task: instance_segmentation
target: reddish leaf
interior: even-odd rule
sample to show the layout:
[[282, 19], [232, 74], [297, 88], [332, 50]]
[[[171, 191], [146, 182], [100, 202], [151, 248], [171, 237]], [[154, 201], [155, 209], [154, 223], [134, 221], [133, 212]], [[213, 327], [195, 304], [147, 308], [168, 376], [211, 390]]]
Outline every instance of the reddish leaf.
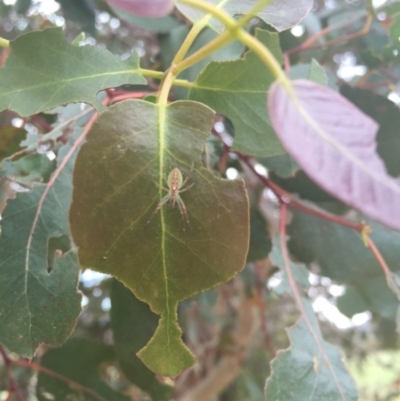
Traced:
[[297, 99], [293, 99], [287, 90], [278, 83], [272, 85], [268, 100], [269, 113], [272, 124], [286, 149], [308, 175], [321, 187], [336, 197], [377, 220], [395, 229], [400, 230], [400, 184], [387, 174], [383, 162], [376, 153], [376, 137], [378, 125], [338, 93], [326, 87], [304, 80], [299, 80], [291, 83]]
[[171, 13], [174, 7], [173, 0], [106, 0], [110, 5], [118, 7], [130, 13], [141, 17], [150, 18], [157, 18], [165, 16]]

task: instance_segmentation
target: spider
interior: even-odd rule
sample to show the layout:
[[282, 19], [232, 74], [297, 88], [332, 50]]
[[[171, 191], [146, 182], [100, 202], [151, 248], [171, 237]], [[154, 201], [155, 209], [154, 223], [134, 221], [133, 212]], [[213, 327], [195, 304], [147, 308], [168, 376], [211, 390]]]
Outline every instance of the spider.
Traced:
[[183, 201], [180, 196], [180, 193], [184, 192], [192, 188], [194, 184], [193, 183], [185, 188], [184, 186], [188, 180], [189, 176], [184, 179], [180, 169], [176, 167], [177, 168], [173, 168], [166, 179], [167, 187], [161, 186], [162, 189], [169, 192], [161, 200], [145, 225], [148, 225], [165, 203], [169, 202], [174, 208], [176, 203], [178, 207], [183, 220], [190, 225], [186, 207]]

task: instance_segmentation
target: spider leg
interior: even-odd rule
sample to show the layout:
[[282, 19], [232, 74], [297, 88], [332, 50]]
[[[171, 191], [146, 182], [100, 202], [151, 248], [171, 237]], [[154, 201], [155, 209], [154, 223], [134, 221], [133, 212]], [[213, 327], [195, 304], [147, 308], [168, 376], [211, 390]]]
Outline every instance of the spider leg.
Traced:
[[181, 214], [183, 220], [190, 226], [190, 224], [188, 216], [186, 207], [182, 199], [178, 196], [176, 200], [178, 205], [179, 210]]
[[169, 198], [169, 194], [165, 195], [158, 204], [156, 208], [146, 223], [145, 226], [147, 226], [159, 211], [166, 202], [168, 202]]
[[181, 186], [182, 187], [184, 186], [190, 177], [193, 171], [194, 166], [194, 162], [193, 161], [190, 172], [189, 173], [182, 183]]
[[[190, 189], [194, 186], [195, 183], [193, 183], [191, 184], [185, 188], [179, 190], [180, 194], [182, 192], [184, 192]], [[183, 188], [183, 185], [182, 186]]]

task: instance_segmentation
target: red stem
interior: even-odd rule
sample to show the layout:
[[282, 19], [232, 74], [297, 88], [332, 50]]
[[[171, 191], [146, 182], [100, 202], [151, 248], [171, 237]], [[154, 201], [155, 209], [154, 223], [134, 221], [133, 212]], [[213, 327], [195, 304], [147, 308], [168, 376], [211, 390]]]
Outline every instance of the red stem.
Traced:
[[11, 399], [12, 394], [16, 395], [19, 401], [25, 401], [13, 376], [11, 366], [13, 362], [11, 358], [9, 357], [4, 348], [0, 344], [0, 354], [3, 358], [7, 373], [9, 381], [9, 387], [8, 389], [9, 393], [7, 397], [7, 399]]

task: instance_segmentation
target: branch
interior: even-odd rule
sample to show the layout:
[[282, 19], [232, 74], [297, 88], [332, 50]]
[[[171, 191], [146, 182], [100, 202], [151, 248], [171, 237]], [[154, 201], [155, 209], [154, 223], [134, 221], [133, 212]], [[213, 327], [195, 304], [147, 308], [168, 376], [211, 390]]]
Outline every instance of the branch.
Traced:
[[95, 398], [100, 401], [107, 401], [107, 400], [94, 391], [76, 382], [75, 381], [57, 373], [38, 364], [22, 360], [10, 360], [10, 363], [16, 365], [25, 367], [43, 373], [47, 375], [55, 378], [69, 385], [70, 387], [89, 394]]
[[242, 362], [248, 351], [251, 340], [255, 334], [259, 331], [260, 325], [260, 321], [258, 308], [253, 299], [246, 298], [246, 296], [242, 295], [237, 321], [232, 335], [236, 352], [223, 355], [218, 361], [216, 365], [211, 369], [207, 376], [195, 385], [178, 400], [181, 401], [213, 401], [236, 377], [240, 373]]

